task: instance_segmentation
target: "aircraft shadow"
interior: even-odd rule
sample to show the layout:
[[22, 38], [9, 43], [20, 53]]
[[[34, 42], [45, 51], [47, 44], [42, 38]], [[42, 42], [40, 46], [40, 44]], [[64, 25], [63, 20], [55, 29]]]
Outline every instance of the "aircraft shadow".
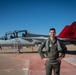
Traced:
[[72, 51], [68, 50], [67, 49], [66, 54], [69, 54], [76, 55], [76, 50]]
[[14, 52], [0, 52], [0, 54], [14, 54]]
[[19, 52], [21, 53], [13, 52], [0, 52], [0, 54], [20, 54], [29, 53], [27, 54], [32, 53], [38, 53], [38, 51], [32, 51], [28, 52]]
[[38, 53], [38, 51], [32, 51], [28, 52], [19, 52], [23, 54], [24, 53]]
[[[38, 51], [32, 51], [28, 52], [19, 52], [21, 53], [13, 52], [0, 52], [0, 54], [22, 54], [29, 53], [27, 54], [32, 53], [38, 53]], [[70, 50], [72, 51], [68, 50], [64, 53], [67, 54], [76, 55], [76, 50]], [[45, 54], [46, 54], [46, 51], [41, 51]]]
[[[68, 50], [64, 53], [67, 54], [76, 55], [76, 50], [70, 50], [72, 51]], [[45, 51], [41, 51], [45, 54], [47, 54], [47, 52]]]

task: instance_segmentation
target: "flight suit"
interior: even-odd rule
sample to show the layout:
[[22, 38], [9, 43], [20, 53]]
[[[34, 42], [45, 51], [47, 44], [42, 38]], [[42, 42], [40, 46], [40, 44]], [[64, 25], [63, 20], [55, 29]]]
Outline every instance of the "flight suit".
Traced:
[[57, 40], [56, 38], [54, 42], [53, 43], [50, 39], [49, 47], [49, 51], [46, 51], [46, 57], [43, 52], [44, 51], [42, 51], [46, 44], [46, 40], [42, 43], [38, 50], [39, 53], [42, 59], [45, 58], [49, 58], [48, 62], [47, 60], [45, 65], [46, 71], [46, 75], [51, 75], [52, 73], [52, 69], [54, 69], [54, 75], [60, 75], [60, 66], [61, 62], [60, 64], [58, 60], [57, 59], [57, 58], [62, 57], [66, 56], [65, 55], [64, 49], [66, 49], [65, 45], [62, 45], [64, 44], [60, 42], [61, 46], [63, 50], [59, 52], [61, 52], [61, 55], [59, 55], [59, 53], [57, 45]]

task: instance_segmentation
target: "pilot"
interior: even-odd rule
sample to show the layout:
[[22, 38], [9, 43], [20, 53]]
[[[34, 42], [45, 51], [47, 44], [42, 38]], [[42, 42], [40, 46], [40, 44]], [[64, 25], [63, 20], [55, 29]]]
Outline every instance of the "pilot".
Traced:
[[23, 32], [22, 37], [25, 37], [25, 34]]
[[[55, 37], [56, 33], [56, 30], [53, 28], [52, 27], [49, 31], [50, 37], [42, 43], [39, 47], [38, 51], [42, 59], [46, 62], [45, 65], [46, 71], [46, 75], [51, 75], [52, 73], [52, 68], [54, 71], [54, 75], [60, 75], [60, 70], [61, 60], [65, 55], [66, 46], [58, 39]], [[44, 54], [42, 50], [43, 50], [44, 46], [45, 47], [46, 53]]]
[[10, 39], [14, 38], [12, 34], [10, 37]]
[[6, 36], [3, 37], [5, 38], [3, 39], [8, 40], [8, 37]]

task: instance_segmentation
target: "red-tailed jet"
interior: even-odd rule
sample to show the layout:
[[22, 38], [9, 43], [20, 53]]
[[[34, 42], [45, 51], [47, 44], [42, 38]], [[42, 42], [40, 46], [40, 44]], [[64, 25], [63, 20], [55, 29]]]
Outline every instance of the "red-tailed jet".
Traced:
[[[10, 45], [11, 47], [14, 46], [12, 47], [18, 46], [18, 51], [20, 51], [20, 48], [24, 46], [34, 46], [40, 44], [49, 37], [49, 35], [45, 35], [33, 34], [30, 33], [26, 30], [18, 30], [20, 31], [8, 32], [4, 34], [6, 35], [2, 38], [0, 38], [0, 47], [5, 46], [9, 47]], [[65, 26], [65, 27], [60, 33], [58, 36], [56, 36], [59, 40], [60, 38], [60, 42], [61, 40], [65, 45], [72, 44], [76, 44], [76, 22], [74, 22], [70, 25]]]

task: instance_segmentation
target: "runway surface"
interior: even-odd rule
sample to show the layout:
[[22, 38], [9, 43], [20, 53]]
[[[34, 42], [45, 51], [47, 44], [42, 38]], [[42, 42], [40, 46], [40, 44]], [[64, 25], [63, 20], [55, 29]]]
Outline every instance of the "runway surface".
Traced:
[[[0, 51], [0, 75], [45, 75], [45, 61], [42, 60], [37, 52], [38, 48], [36, 46], [33, 50], [33, 52], [31, 48], [27, 48], [29, 49], [25, 48], [21, 49], [21, 53], [20, 54], [14, 53], [14, 50], [9, 48], [4, 48], [1, 50]], [[68, 46], [67, 45], [68, 49], [67, 53], [64, 59], [62, 59], [61, 69], [60, 73], [62, 74], [60, 75], [76, 75], [76, 47], [74, 46]], [[52, 75], [54, 75], [53, 73]]]

